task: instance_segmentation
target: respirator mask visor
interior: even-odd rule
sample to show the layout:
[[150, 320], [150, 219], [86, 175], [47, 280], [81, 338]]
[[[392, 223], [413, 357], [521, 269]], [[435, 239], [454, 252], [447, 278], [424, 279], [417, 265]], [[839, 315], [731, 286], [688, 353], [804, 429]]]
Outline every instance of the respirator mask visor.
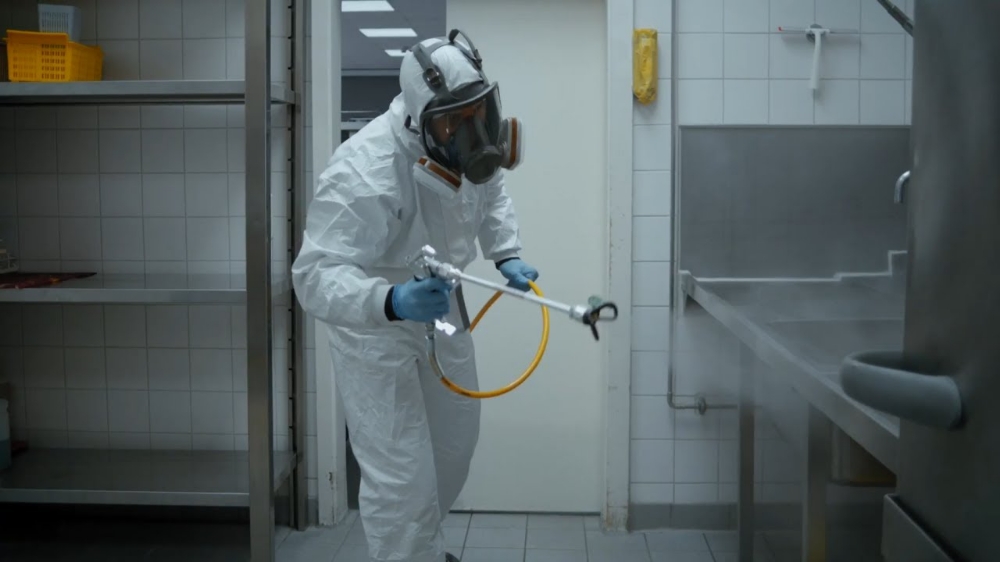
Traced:
[[502, 118], [498, 85], [478, 82], [459, 89], [445, 99], [436, 99], [428, 105], [421, 117], [420, 133], [422, 143], [428, 155], [432, 160], [466, 178], [473, 184], [484, 184], [494, 178], [504, 162], [505, 127]]

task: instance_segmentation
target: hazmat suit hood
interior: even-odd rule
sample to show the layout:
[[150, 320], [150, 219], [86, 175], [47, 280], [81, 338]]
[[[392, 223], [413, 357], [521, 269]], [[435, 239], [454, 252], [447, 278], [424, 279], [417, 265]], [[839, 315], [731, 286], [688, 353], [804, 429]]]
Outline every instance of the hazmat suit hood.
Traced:
[[[423, 111], [435, 95], [423, 79], [423, 70], [412, 52], [406, 52], [401, 64], [400, 75], [401, 97], [413, 127], [418, 127]], [[439, 69], [449, 89], [453, 91], [470, 84], [481, 81], [481, 76], [472, 64], [458, 48], [450, 44], [435, 50], [430, 58]], [[439, 38], [425, 40], [420, 44], [430, 47], [444, 40]]]

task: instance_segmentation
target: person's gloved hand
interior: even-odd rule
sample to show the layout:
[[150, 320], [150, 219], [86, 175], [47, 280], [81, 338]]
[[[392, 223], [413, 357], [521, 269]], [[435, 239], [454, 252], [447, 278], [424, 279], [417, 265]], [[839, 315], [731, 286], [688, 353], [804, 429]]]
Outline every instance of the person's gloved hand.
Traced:
[[391, 302], [394, 313], [401, 319], [427, 323], [447, 315], [450, 309], [450, 294], [452, 286], [444, 280], [434, 277], [430, 277], [422, 280], [413, 279], [394, 287]]
[[528, 282], [537, 280], [540, 272], [520, 259], [511, 259], [500, 264], [498, 268], [500, 272], [508, 281], [508, 285], [518, 290], [525, 291], [530, 289]]

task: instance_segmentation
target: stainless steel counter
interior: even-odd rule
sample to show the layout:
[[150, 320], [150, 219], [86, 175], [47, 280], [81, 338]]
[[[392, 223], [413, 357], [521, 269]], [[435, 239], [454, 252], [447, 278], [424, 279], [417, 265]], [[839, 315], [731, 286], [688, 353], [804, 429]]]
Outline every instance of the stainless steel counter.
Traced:
[[841, 360], [847, 355], [857, 351], [902, 349], [904, 294], [891, 277], [863, 277], [826, 281], [772, 281], [700, 280], [685, 272], [680, 278], [683, 292], [730, 331], [760, 359], [770, 367], [769, 371], [779, 380], [789, 385], [810, 404], [892, 471], [897, 469], [898, 419], [873, 410], [849, 398], [842, 389], [838, 373]]

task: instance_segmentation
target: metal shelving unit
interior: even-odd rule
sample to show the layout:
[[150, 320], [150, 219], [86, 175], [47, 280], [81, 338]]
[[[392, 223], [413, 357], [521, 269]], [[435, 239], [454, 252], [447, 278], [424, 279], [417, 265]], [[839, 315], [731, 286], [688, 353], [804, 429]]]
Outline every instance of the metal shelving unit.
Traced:
[[[225, 80], [171, 81], [114, 81], [59, 83], [0, 83], [0, 105], [66, 105], [111, 104], [121, 105], [134, 104], [169, 104], [173, 103], [194, 104], [200, 103], [213, 104], [243, 104], [246, 98], [246, 82]], [[293, 105], [297, 102], [295, 92], [279, 84], [272, 84], [269, 92], [271, 103]]]
[[[56, 286], [15, 290], [0, 291], [0, 303], [43, 304], [216, 304], [242, 305], [247, 302], [246, 275], [97, 275], [89, 278], [66, 281]], [[272, 280], [272, 298], [290, 297], [291, 282], [288, 277]]]
[[[221, 451], [167, 451], [69, 450], [42, 449], [25, 452], [3, 477], [4, 487], [0, 489], [0, 502], [43, 504], [124, 505], [218, 507], [250, 507], [248, 453]], [[275, 454], [274, 490], [284, 484], [294, 468], [294, 460], [290, 454]]]
[[[305, 28], [309, 0], [286, 0], [292, 16], [291, 89], [271, 81], [271, 2], [276, 0], [245, 0], [245, 81], [121, 81], [66, 83], [0, 83], [0, 106], [126, 104], [244, 104], [246, 113], [246, 270], [244, 275], [96, 276], [45, 288], [0, 291], [0, 303], [125, 304], [245, 304], [247, 308], [248, 452], [193, 451], [175, 452], [152, 451], [32, 450], [18, 456], [12, 468], [0, 475], [0, 502], [160, 506], [249, 507], [252, 562], [272, 562], [275, 557], [275, 499], [278, 488], [287, 488], [290, 498], [290, 525], [302, 530], [306, 524], [306, 500], [304, 438], [305, 407], [304, 316], [292, 297], [288, 272], [273, 273], [271, 195], [271, 106], [288, 106], [291, 140], [289, 203], [287, 265], [297, 252], [305, 210], [305, 123], [301, 100], [305, 87]], [[273, 385], [277, 376], [288, 378], [290, 451], [275, 450]], [[272, 333], [275, 305], [287, 310], [292, 328], [288, 342], [275, 342]], [[288, 373], [274, 372], [274, 345], [289, 346]]]

